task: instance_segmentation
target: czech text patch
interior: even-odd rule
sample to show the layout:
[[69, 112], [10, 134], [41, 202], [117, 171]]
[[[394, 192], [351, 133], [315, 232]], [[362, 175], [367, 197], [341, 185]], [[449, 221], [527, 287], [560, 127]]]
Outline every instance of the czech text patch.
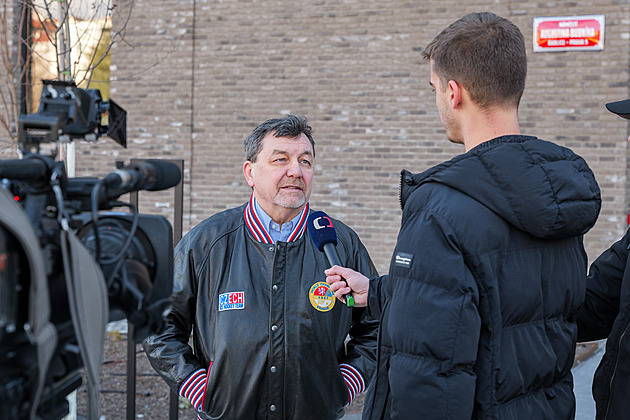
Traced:
[[244, 309], [245, 305], [244, 298], [244, 291], [238, 292], [232, 292], [224, 293], [219, 295], [219, 311], [231, 310], [240, 309]]

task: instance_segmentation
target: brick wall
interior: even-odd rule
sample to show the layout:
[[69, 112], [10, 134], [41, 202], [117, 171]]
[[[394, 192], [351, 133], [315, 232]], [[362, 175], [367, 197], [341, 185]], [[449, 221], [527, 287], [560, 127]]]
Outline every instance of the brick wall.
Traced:
[[[590, 163], [602, 188], [604, 202], [599, 222], [586, 237], [586, 247], [591, 260], [625, 232], [628, 203], [626, 183], [628, 122], [604, 110], [604, 103], [630, 97], [630, 0], [594, 0], [587, 2], [472, 1], [346, 0], [135, 0], [125, 39], [112, 50], [112, 98], [128, 111], [128, 150], [104, 140], [95, 145], [77, 144], [77, 175], [101, 175], [112, 170], [115, 159], [159, 157], [185, 159], [185, 191], [184, 232], [213, 213], [243, 203], [251, 193], [242, 174], [243, 153], [242, 140], [263, 120], [289, 112], [307, 115], [314, 130], [318, 158], [311, 205], [345, 221], [359, 233], [381, 273], [387, 270], [401, 220], [398, 199], [399, 172], [403, 167], [416, 173], [464, 151], [446, 141], [429, 84], [429, 65], [420, 58], [420, 50], [445, 26], [470, 11], [489, 10], [512, 20], [524, 33], [528, 47], [529, 67], [527, 86], [519, 112], [522, 131], [572, 148]], [[539, 16], [591, 15], [606, 15], [605, 51], [594, 52], [532, 53], [532, 18]], [[172, 218], [171, 193], [141, 193], [142, 211], [163, 213]], [[130, 6], [128, 1], [119, 3], [121, 11]]]

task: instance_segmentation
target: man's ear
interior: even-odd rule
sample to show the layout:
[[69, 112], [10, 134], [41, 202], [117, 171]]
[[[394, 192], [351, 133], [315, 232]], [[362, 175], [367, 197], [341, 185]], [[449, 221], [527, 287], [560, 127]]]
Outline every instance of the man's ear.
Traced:
[[249, 186], [253, 188], [255, 184], [253, 174], [253, 164], [250, 160], [246, 161], [245, 162], [243, 166], [243, 172], [247, 182]]
[[453, 80], [448, 81], [448, 88], [449, 100], [451, 104], [452, 109], [457, 108], [461, 103], [463, 94], [462, 87], [460, 84]]

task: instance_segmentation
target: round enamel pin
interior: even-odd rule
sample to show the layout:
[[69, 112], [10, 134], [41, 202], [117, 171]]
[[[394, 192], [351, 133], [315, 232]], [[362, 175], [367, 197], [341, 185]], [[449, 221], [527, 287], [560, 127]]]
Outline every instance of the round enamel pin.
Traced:
[[328, 284], [325, 282], [317, 282], [310, 288], [309, 293], [309, 298], [310, 302], [315, 309], [322, 312], [326, 312], [330, 310], [334, 307], [335, 303], [335, 296], [331, 291]]

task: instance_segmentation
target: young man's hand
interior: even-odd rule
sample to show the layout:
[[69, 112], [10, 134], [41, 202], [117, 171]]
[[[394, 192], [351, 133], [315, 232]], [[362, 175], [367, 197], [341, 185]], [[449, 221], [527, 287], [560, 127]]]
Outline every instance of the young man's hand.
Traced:
[[367, 302], [369, 287], [369, 279], [360, 273], [350, 269], [335, 265], [324, 272], [327, 276], [326, 280], [330, 287], [331, 291], [335, 294], [336, 298], [345, 303], [344, 295], [351, 293], [354, 298], [355, 306], [359, 307], [363, 307], [367, 306]]

